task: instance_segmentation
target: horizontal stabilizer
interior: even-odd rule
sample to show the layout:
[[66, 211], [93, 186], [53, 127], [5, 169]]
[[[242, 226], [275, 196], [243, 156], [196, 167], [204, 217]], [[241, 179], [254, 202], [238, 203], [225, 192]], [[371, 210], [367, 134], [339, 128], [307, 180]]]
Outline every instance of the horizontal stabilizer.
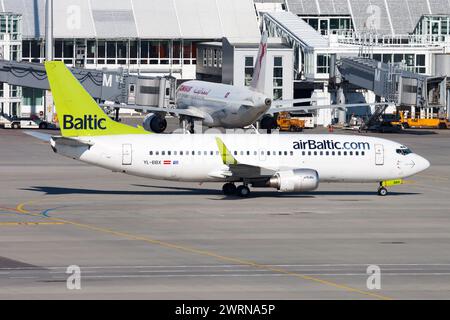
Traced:
[[23, 131], [23, 133], [24, 133], [35, 138], [45, 142], [50, 142], [52, 138], [52, 135], [48, 134], [40, 133], [42, 132], [27, 131]]

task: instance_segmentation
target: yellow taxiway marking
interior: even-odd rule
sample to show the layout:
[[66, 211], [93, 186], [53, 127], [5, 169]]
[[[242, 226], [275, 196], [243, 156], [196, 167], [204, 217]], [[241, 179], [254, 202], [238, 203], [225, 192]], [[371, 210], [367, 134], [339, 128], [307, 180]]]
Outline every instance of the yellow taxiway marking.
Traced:
[[[204, 250], [192, 248], [188, 246], [181, 245], [158, 240], [147, 237], [134, 235], [128, 233], [76, 222], [59, 218], [55, 218], [49, 217], [48, 220], [78, 227], [84, 229], [94, 231], [119, 237], [130, 240], [140, 241], [165, 248], [176, 250], [181, 252], [194, 254], [217, 259], [218, 260], [223, 262], [236, 264], [255, 268], [256, 269], [270, 271], [275, 273], [288, 275], [299, 279], [306, 280], [321, 284], [348, 292], [355, 293], [376, 299], [383, 300], [393, 300], [392, 298], [372, 292], [362, 290], [315, 277], [293, 272], [243, 259], [225, 256]], [[25, 206], [46, 200], [47, 199], [39, 199], [19, 204], [16, 208], [18, 212], [34, 216], [40, 216], [39, 214], [35, 214], [25, 209]]]
[[0, 222], [0, 227], [3, 226], [38, 226], [57, 225], [63, 225], [66, 223], [58, 222]]

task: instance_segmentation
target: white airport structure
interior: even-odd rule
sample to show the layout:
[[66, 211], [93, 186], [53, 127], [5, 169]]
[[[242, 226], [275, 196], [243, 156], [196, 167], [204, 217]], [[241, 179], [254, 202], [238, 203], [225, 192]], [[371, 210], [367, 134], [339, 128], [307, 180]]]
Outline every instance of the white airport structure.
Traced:
[[[387, 101], [416, 108], [420, 116], [431, 117], [435, 114], [449, 114], [449, 95], [447, 76], [450, 72], [450, 2], [446, 0], [320, 0], [163, 0], [58, 0], [53, 3], [54, 40], [53, 49], [54, 59], [72, 67], [102, 70], [124, 70], [132, 74], [155, 76], [173, 76], [181, 81], [195, 79], [238, 85], [248, 84], [253, 70], [261, 30], [267, 30], [271, 38], [269, 44], [269, 66], [270, 72], [266, 73], [266, 94], [273, 95], [274, 99], [326, 98], [320, 104], [335, 104]], [[45, 60], [45, 0], [2, 0], [1, 11], [0, 46], [5, 60], [12, 60], [41, 63]], [[38, 114], [44, 109], [45, 93], [42, 89], [22, 88], [4, 84], [1, 98], [2, 112], [12, 115]], [[316, 124], [326, 126], [343, 117], [333, 110], [317, 111]], [[363, 108], [354, 112], [368, 116], [376, 112], [375, 108]]]

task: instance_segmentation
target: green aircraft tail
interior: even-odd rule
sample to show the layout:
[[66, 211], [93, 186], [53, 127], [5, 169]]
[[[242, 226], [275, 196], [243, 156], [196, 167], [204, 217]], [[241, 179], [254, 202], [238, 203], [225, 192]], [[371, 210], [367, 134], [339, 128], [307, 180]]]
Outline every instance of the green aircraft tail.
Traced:
[[66, 137], [100, 136], [115, 135], [144, 134], [150, 134], [142, 128], [136, 128], [116, 122], [109, 118], [90, 95], [62, 62], [46, 62], [45, 65], [51, 90], [55, 103], [58, 118], [62, 135]]

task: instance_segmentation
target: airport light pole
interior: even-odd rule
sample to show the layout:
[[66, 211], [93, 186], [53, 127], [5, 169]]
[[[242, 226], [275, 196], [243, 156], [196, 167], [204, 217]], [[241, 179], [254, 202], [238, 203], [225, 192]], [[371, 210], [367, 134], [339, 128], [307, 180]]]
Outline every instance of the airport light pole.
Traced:
[[54, 59], [53, 50], [53, 44], [54, 40], [53, 33], [53, 0], [47, 0], [46, 3], [46, 24], [45, 45], [45, 50], [46, 54], [45, 56], [47, 61], [51, 61]]
[[[54, 40], [53, 29], [53, 0], [46, 0], [46, 10], [45, 19], [46, 23], [45, 42], [45, 55], [46, 61], [53, 61], [54, 59], [53, 44]], [[53, 123], [55, 118], [55, 113], [53, 97], [50, 91], [48, 89], [45, 93], [44, 118], [47, 121]]]

